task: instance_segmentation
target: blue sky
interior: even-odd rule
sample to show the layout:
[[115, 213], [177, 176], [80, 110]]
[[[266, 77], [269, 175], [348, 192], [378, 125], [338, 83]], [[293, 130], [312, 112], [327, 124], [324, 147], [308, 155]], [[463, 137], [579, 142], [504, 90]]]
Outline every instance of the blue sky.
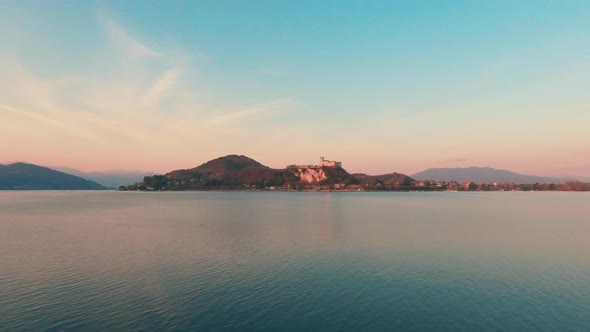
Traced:
[[411, 173], [430, 167], [490, 166], [543, 175], [590, 175], [590, 93], [590, 1], [198, 1], [0, 1], [0, 67], [5, 76], [0, 85], [0, 127], [6, 160], [25, 160], [47, 165], [63, 165], [89, 170], [123, 168], [165, 171], [193, 166], [218, 156], [232, 153], [245, 154], [273, 167], [314, 162], [321, 155], [342, 161], [347, 170], [374, 173], [396, 171]]

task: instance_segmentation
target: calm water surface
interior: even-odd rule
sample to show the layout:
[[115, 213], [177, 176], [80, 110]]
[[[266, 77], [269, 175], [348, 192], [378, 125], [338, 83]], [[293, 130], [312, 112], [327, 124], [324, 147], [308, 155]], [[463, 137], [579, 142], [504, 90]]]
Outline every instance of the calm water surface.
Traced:
[[94, 192], [0, 192], [0, 331], [61, 330], [105, 331], [110, 330], [229, 330], [274, 331], [471, 330], [590, 330], [590, 193], [262, 193], [240, 192], [154, 193]]

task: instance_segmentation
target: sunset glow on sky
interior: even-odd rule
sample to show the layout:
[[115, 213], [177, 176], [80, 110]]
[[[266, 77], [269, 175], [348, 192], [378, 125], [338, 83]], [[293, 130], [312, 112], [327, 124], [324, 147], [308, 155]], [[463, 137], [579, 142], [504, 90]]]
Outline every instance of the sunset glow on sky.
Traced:
[[88, 171], [123, 169], [164, 172], [194, 166], [226, 154], [244, 154], [276, 169], [291, 164], [316, 163], [320, 156], [341, 161], [349, 172], [383, 173], [396, 171], [411, 174], [430, 167], [491, 166], [527, 174], [590, 177], [590, 1], [257, 1], [1, 1], [0, 6], [0, 162], [24, 161], [47, 166], [66, 166]]

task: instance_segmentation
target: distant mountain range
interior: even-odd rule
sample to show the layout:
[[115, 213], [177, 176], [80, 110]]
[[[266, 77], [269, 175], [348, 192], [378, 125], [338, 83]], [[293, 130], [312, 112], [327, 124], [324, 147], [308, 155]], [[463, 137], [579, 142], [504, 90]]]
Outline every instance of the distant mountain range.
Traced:
[[467, 168], [433, 168], [411, 175], [414, 179], [422, 181], [428, 180], [441, 181], [456, 181], [461, 183], [465, 182], [486, 183], [491, 183], [495, 182], [499, 183], [508, 182], [519, 184], [550, 183], [564, 183], [573, 179], [569, 178], [560, 178], [544, 177], [525, 175], [520, 174], [506, 170], [501, 170], [488, 167], [469, 167]]
[[53, 167], [51, 168], [62, 172], [80, 177], [89, 180], [93, 181], [107, 187], [114, 188], [118, 188], [119, 186], [131, 184], [141, 181], [146, 176], [150, 176], [154, 174], [154, 172], [128, 171], [122, 170], [118, 170], [102, 172], [84, 172], [76, 169], [64, 167]]
[[17, 162], [7, 165], [0, 165], [0, 190], [102, 190], [108, 188], [95, 182], [84, 179], [80, 177], [57, 171], [52, 169], [31, 164]]

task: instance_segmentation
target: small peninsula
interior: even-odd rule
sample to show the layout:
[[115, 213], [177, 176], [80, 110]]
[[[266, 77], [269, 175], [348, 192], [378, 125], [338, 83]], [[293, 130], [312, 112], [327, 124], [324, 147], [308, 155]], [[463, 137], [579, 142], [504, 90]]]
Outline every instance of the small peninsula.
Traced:
[[273, 169], [243, 155], [229, 155], [212, 160], [192, 169], [176, 170], [166, 174], [145, 177], [143, 181], [129, 186], [123, 186], [118, 189], [123, 190], [155, 191], [170, 190], [266, 190], [315, 191], [324, 190], [357, 191], [378, 188], [385, 190], [411, 190], [414, 180], [404, 174], [394, 173], [377, 176], [371, 176], [364, 174], [350, 174], [342, 167], [342, 163], [321, 158], [318, 165], [290, 165], [282, 169]]

